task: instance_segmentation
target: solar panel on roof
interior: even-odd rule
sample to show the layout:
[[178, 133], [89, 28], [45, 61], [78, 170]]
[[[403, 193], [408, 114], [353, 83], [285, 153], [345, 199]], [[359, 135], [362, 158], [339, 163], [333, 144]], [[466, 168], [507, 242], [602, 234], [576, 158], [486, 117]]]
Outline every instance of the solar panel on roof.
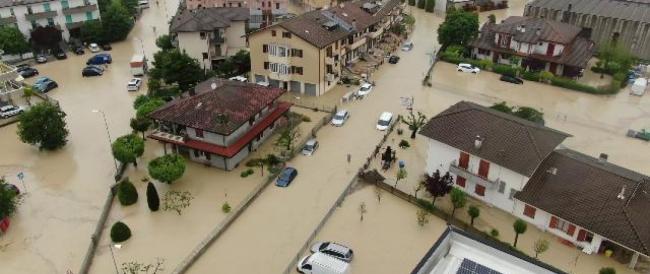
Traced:
[[464, 258], [461, 264], [461, 265], [457, 271], [456, 274], [502, 274], [502, 273], [475, 262], [471, 260]]

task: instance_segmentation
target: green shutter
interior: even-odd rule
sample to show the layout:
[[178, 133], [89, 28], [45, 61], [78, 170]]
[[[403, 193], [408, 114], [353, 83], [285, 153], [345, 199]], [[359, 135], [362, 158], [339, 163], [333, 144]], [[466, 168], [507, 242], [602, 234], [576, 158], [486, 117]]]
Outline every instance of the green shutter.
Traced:
[[67, 23], [72, 23], [72, 15], [67, 15], [65, 16], [66, 22]]
[[93, 17], [92, 12], [86, 12], [86, 19], [89, 20], [93, 20]]

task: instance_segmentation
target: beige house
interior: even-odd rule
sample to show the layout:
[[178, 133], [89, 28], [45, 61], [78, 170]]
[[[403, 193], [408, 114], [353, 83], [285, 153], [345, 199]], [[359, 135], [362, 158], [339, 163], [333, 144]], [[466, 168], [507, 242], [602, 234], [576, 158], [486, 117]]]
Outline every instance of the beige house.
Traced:
[[241, 50], [246, 50], [246, 33], [249, 16], [249, 10], [246, 8], [201, 8], [193, 10], [183, 10], [172, 19], [170, 31], [174, 37], [179, 49], [186, 52], [190, 56], [199, 61], [199, 62], [204, 69], [212, 69], [214, 66], [227, 57], [235, 54]]
[[398, 22], [402, 7], [399, 0], [386, 0], [382, 1], [351, 1], [332, 8], [312, 11], [251, 33], [248, 38], [251, 55], [251, 79], [257, 83], [267, 82], [274, 87], [279, 87], [294, 93], [315, 96], [324, 94], [337, 84], [340, 79], [343, 66], [350, 64], [375, 46], [391, 26]]

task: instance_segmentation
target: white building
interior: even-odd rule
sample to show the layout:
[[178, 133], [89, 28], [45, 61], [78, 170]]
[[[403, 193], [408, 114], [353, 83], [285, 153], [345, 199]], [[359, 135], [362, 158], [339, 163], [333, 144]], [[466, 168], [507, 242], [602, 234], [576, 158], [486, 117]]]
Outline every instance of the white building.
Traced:
[[100, 15], [97, 0], [57, 0], [53, 1], [43, 0], [24, 0], [20, 1], [12, 0], [0, 0], [0, 25], [15, 25], [29, 40], [31, 31], [38, 26], [52, 26], [61, 30], [64, 39], [68, 40], [72, 33], [78, 32], [83, 22], [90, 20], [95, 20], [100, 19]]
[[420, 134], [429, 138], [429, 144], [426, 171], [429, 175], [438, 169], [443, 174], [448, 171], [454, 178], [457, 187], [474, 197], [508, 212], [513, 212], [514, 204], [514, 194], [521, 191], [540, 163], [570, 135], [495, 110], [472, 103], [463, 101], [456, 104], [434, 117], [421, 129]]
[[476, 236], [456, 228], [449, 226], [432, 247], [425, 255], [410, 274], [442, 274], [457, 273], [462, 274], [467, 273], [472, 274], [476, 273], [497, 274], [564, 274], [564, 272], [540, 261], [524, 255], [518, 252], [513, 252], [509, 247], [495, 241]]
[[199, 61], [203, 69], [211, 69], [227, 57], [234, 55], [241, 50], [247, 50], [246, 36], [247, 24], [250, 16], [248, 8], [201, 8], [192, 10], [183, 10], [172, 19], [170, 31], [173, 34], [179, 49], [186, 52], [189, 56]]

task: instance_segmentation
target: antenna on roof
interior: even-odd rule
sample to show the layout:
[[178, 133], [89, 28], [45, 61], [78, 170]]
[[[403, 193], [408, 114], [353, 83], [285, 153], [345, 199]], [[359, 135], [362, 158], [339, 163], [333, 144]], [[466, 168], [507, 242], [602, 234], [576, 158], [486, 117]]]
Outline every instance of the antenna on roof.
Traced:
[[618, 199], [623, 200], [625, 199], [625, 192], [626, 188], [625, 185], [624, 185], [621, 190], [621, 191], [617, 196]]
[[482, 139], [480, 135], [477, 135], [474, 141], [474, 145], [475, 149], [480, 149], [482, 145], [483, 141], [483, 137]]
[[558, 174], [557, 173], [557, 170], [559, 170], [555, 167], [550, 167], [547, 171], [547, 173], [554, 175]]

